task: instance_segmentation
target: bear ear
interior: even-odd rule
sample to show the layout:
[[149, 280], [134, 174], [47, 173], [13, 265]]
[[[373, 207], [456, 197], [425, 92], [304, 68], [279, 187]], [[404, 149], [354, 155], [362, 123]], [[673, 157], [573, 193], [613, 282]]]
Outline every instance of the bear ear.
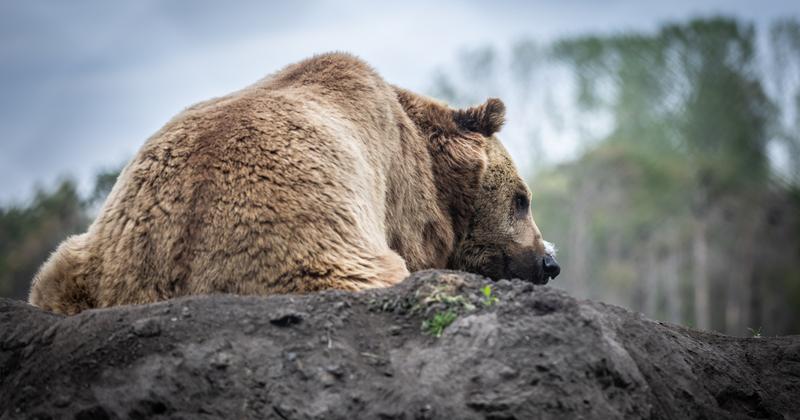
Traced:
[[499, 98], [490, 98], [482, 105], [462, 110], [457, 110], [453, 112], [454, 119], [458, 126], [466, 130], [476, 132], [488, 137], [500, 130], [505, 120], [505, 105]]

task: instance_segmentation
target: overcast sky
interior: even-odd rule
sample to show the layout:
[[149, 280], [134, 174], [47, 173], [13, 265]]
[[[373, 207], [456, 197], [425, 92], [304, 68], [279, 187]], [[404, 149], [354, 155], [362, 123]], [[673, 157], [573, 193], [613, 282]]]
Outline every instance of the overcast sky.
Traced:
[[72, 175], [87, 189], [96, 170], [116, 166], [133, 155], [146, 139], [176, 113], [195, 102], [239, 89], [291, 62], [322, 52], [336, 50], [353, 52], [370, 62], [389, 82], [422, 92], [428, 90], [434, 69], [451, 61], [464, 46], [491, 44], [501, 47], [523, 37], [544, 41], [571, 34], [654, 29], [663, 22], [722, 13], [764, 25], [777, 17], [800, 16], [800, 0], [768, 1], [742, 0], [602, 1], [491, 1], [437, 2], [303, 1], [272, 3], [264, 1], [145, 1], [111, 2], [106, 0], [74, 1], [0, 0], [0, 204], [27, 200], [35, 184], [50, 186], [61, 176]]

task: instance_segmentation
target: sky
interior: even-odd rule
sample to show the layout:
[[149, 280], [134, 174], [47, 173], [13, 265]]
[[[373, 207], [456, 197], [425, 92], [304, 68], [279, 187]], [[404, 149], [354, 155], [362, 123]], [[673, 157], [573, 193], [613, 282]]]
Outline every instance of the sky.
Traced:
[[109, 2], [104, 0], [74, 1], [0, 0], [0, 181], [0, 204], [22, 203], [30, 199], [34, 186], [47, 187], [66, 175], [77, 179], [86, 192], [96, 171], [117, 167], [133, 156], [145, 140], [176, 114], [193, 103], [240, 89], [290, 63], [324, 51], [349, 51], [370, 62], [387, 81], [422, 93], [429, 89], [436, 70], [453, 61], [460, 50], [477, 45], [506, 46], [518, 39], [528, 38], [543, 42], [570, 35], [654, 30], [662, 23], [720, 14], [764, 25], [779, 17], [800, 17], [800, 1], [676, 0], [666, 2], [626, 0], [612, 1], [440, 1], [436, 2], [306, 1], [287, 2], [186, 0]]

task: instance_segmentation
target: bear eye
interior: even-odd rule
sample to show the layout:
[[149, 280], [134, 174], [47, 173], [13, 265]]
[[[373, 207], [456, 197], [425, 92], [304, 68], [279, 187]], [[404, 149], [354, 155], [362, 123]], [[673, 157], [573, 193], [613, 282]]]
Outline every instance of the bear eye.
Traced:
[[527, 216], [529, 209], [530, 204], [527, 196], [520, 194], [516, 194], [514, 200], [515, 210], [517, 217], [523, 218]]

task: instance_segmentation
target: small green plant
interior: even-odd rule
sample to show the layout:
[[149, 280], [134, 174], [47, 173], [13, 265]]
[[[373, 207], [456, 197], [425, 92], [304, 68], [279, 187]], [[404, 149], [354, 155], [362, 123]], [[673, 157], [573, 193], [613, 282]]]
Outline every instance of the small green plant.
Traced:
[[458, 315], [455, 311], [451, 310], [446, 310], [448, 311], [436, 313], [431, 319], [423, 321], [422, 328], [425, 333], [438, 338], [448, 326], [454, 322]]
[[424, 297], [419, 297], [418, 303], [411, 308], [413, 313], [433, 304], [442, 304], [447, 308], [462, 308], [468, 312], [474, 310], [475, 306], [471, 303], [464, 296], [458, 295], [450, 295], [446, 287], [435, 287], [431, 293]]
[[469, 313], [476, 310], [475, 303], [487, 307], [492, 305], [500, 300], [493, 293], [492, 287], [488, 285], [481, 287], [482, 299], [476, 301], [473, 297], [454, 294], [453, 286], [441, 285], [428, 288], [423, 291], [419, 290], [416, 292], [417, 302], [411, 309], [412, 314], [425, 310], [435, 304], [439, 310], [430, 318], [423, 321], [421, 328], [424, 333], [436, 337], [440, 337], [448, 326], [457, 319], [460, 314]]
[[482, 302], [484, 306], [490, 306], [494, 304], [498, 301], [497, 297], [493, 295], [492, 289], [490, 285], [486, 285], [481, 289], [483, 294], [483, 300]]
[[748, 331], [750, 331], [752, 338], [760, 338], [762, 337], [761, 333], [761, 329], [760, 327], [756, 329], [750, 328], [748, 328]]

